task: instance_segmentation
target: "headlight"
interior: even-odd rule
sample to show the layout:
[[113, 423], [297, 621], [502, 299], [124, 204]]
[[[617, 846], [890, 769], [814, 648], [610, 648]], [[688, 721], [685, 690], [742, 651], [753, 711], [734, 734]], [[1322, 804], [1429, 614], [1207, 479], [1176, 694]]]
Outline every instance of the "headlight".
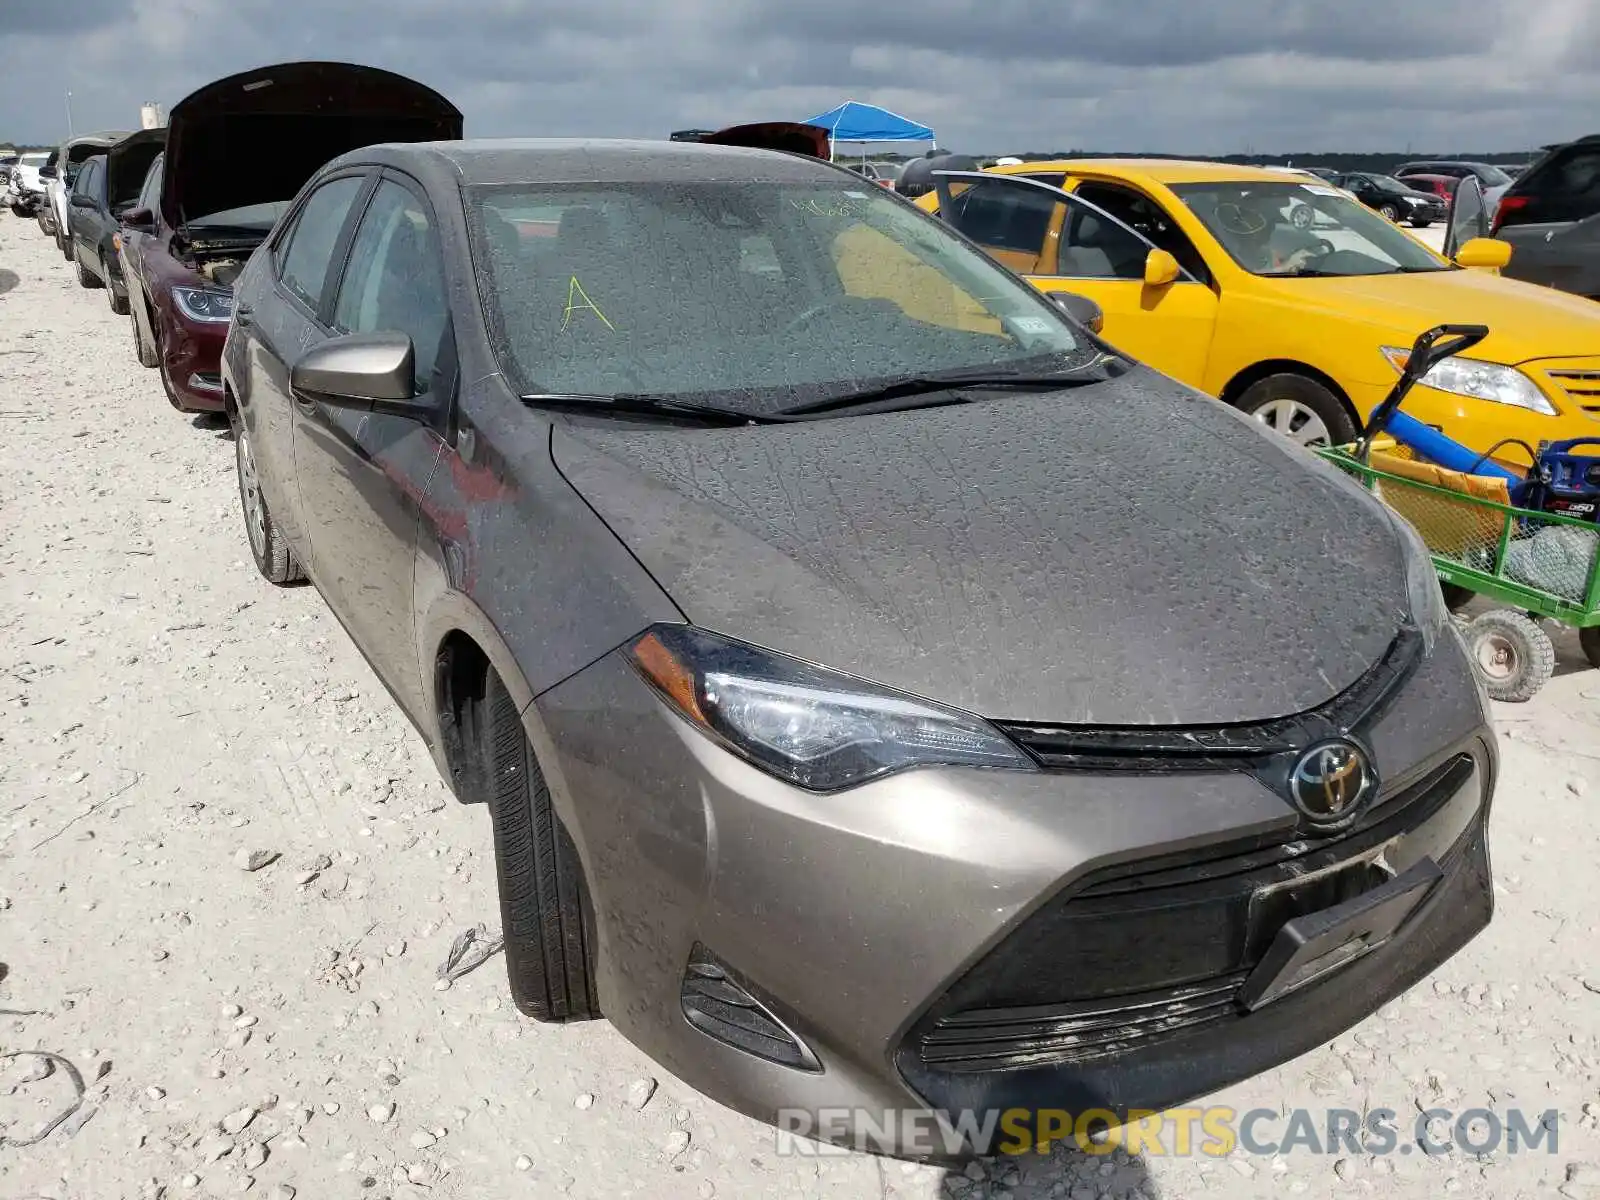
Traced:
[[[1461, 357], [1449, 357], [1436, 364], [1419, 381], [1422, 385], [1453, 394], [1510, 405], [1551, 416], [1558, 415], [1558, 410], [1528, 377], [1512, 367]], [[1403, 371], [1410, 354], [1410, 349], [1384, 346], [1381, 351], [1397, 372]]]
[[644, 679], [681, 716], [757, 767], [798, 787], [817, 792], [836, 791], [909, 767], [940, 765], [1030, 770], [1034, 764], [1015, 745], [981, 719], [936, 706], [879, 686], [686, 626], [658, 625], [630, 648], [631, 661]]
[[181, 312], [192, 320], [205, 323], [227, 323], [231, 318], [233, 307], [233, 295], [228, 292], [199, 288], [177, 287], [172, 290], [174, 299]]
[[1389, 516], [1401, 539], [1406, 571], [1408, 619], [1421, 632], [1425, 653], [1431, 653], [1436, 640], [1449, 618], [1437, 572], [1428, 549], [1415, 528], [1402, 517], [1390, 511]]

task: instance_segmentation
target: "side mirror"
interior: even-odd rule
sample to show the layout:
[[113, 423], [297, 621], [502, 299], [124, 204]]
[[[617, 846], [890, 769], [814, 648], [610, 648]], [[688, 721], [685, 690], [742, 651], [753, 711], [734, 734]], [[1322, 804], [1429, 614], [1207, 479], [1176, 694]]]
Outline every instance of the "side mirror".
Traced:
[[1145, 262], [1143, 278], [1145, 285], [1153, 287], [1163, 287], [1177, 280], [1182, 272], [1176, 259], [1169, 252], [1159, 249], [1152, 249], [1148, 254]]
[[155, 220], [153, 212], [146, 208], [134, 208], [123, 213], [120, 217], [120, 222], [123, 228], [132, 232], [145, 233], [155, 233]]
[[1104, 314], [1098, 303], [1088, 297], [1073, 292], [1051, 292], [1048, 299], [1075, 321], [1095, 333], [1103, 332]]
[[290, 382], [293, 391], [330, 405], [415, 416], [431, 411], [431, 403], [415, 395], [415, 352], [410, 337], [404, 333], [386, 332], [337, 336], [309, 349], [292, 367]]
[[1497, 239], [1480, 237], [1469, 240], [1460, 247], [1453, 260], [1455, 264], [1464, 268], [1489, 269], [1502, 269], [1511, 261], [1513, 247], [1508, 243]]
[[57, 179], [59, 173], [58, 169], [55, 165], [51, 164], [40, 168], [38, 174], [40, 179], [45, 180]]
[[87, 208], [92, 209], [98, 206], [92, 196], [85, 194], [73, 194], [70, 199], [71, 206], [75, 208]]

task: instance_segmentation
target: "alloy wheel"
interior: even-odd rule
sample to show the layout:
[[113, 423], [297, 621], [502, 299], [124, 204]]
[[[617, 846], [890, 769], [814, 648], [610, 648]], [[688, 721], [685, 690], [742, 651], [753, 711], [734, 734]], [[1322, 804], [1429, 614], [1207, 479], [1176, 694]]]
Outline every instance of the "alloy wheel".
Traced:
[[1322, 419], [1307, 406], [1295, 400], [1284, 398], [1269, 401], [1251, 414], [1255, 420], [1265, 425], [1277, 433], [1305, 446], [1330, 445], [1332, 440], [1328, 428]]
[[240, 492], [251, 547], [259, 562], [266, 558], [266, 514], [261, 495], [259, 479], [248, 435], [242, 423], [238, 423], [236, 430], [236, 441]]

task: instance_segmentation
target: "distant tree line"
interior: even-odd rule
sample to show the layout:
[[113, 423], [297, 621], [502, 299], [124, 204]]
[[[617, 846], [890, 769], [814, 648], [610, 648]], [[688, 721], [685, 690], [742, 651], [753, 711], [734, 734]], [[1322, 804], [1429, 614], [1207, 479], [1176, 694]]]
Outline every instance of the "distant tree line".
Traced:
[[1400, 153], [1396, 152], [1298, 152], [1275, 155], [1237, 154], [1206, 156], [1187, 154], [1160, 154], [1149, 152], [1113, 152], [1093, 150], [1047, 151], [1030, 151], [1014, 155], [1027, 160], [1040, 160], [1074, 158], [1168, 158], [1258, 166], [1271, 165], [1319, 166], [1338, 171], [1356, 171], [1382, 174], [1410, 160], [1453, 159], [1509, 165], [1530, 162], [1541, 151], [1505, 152]]

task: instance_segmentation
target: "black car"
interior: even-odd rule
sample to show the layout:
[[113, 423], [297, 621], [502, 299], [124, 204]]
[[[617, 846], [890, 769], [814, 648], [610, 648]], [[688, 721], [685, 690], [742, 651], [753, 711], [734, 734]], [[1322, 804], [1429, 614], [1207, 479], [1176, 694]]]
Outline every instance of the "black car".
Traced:
[[1502, 195], [1494, 216], [1493, 234], [1514, 247], [1510, 264], [1501, 270], [1503, 275], [1600, 300], [1600, 135], [1591, 135], [1550, 149], [1519, 175]]
[[105, 154], [93, 156], [79, 170], [67, 200], [68, 225], [65, 235], [79, 284], [86, 288], [105, 287], [113, 313], [128, 314], [128, 293], [121, 262], [121, 216], [136, 203], [141, 183], [152, 161], [161, 153], [165, 130], [142, 130], [117, 143]]
[[1336, 177], [1333, 182], [1356, 196], [1360, 201], [1386, 218], [1397, 223], [1407, 223], [1417, 228], [1425, 228], [1432, 223], [1445, 220], [1447, 208], [1445, 202], [1435, 194], [1414, 189], [1391, 176], [1361, 172], [1350, 172]]

